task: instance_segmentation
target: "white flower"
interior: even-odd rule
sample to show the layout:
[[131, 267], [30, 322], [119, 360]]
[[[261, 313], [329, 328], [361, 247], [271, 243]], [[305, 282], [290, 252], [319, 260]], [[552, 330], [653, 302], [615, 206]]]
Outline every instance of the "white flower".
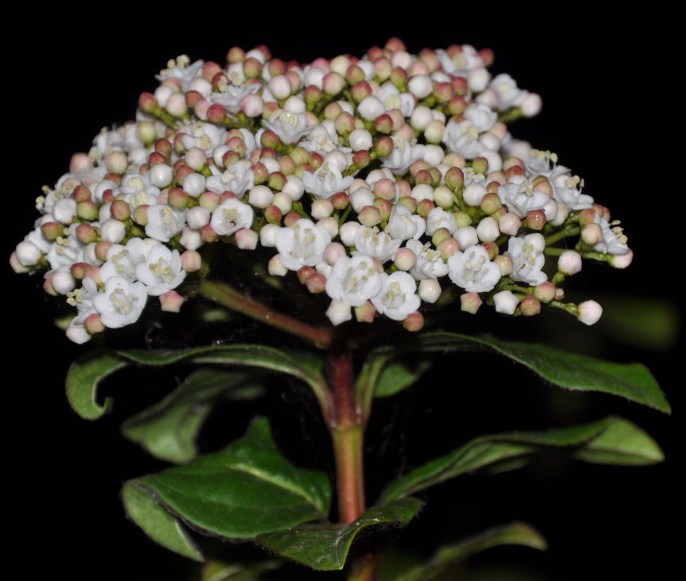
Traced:
[[392, 238], [401, 240], [416, 239], [420, 238], [424, 233], [426, 229], [426, 222], [421, 216], [414, 214], [406, 205], [397, 205], [394, 209], [391, 214], [388, 225], [388, 231]]
[[618, 222], [610, 223], [598, 214], [595, 217], [595, 222], [600, 225], [602, 233], [602, 240], [594, 246], [594, 250], [602, 253], [616, 255], [622, 255], [627, 254], [630, 250], [627, 244], [628, 240]]
[[331, 241], [331, 236], [325, 228], [316, 225], [309, 219], [299, 219], [293, 226], [281, 228], [276, 234], [275, 243], [282, 262], [288, 269], [296, 271], [305, 266], [314, 266], [323, 261], [325, 248]]
[[118, 328], [135, 323], [141, 315], [147, 300], [147, 294], [145, 286], [140, 282], [130, 282], [122, 277], [113, 277], [106, 282], [104, 292], [98, 293], [93, 300], [94, 307], [100, 315], [103, 324], [110, 328]]
[[147, 293], [151, 296], [159, 296], [179, 286], [186, 276], [186, 272], [182, 269], [180, 257], [178, 250], [171, 250], [167, 247], [161, 244], [153, 247], [149, 252], [144, 262], [138, 265], [136, 269], [137, 278], [147, 287]]
[[338, 192], [343, 191], [349, 187], [354, 180], [354, 176], [348, 176], [344, 177], [339, 169], [332, 164], [324, 162], [318, 170], [314, 173], [306, 171], [302, 173], [302, 181], [304, 185], [305, 191], [313, 194], [320, 198], [329, 198]]
[[225, 143], [227, 132], [225, 129], [209, 123], [198, 122], [194, 124], [181, 127], [178, 134], [187, 150], [196, 147], [203, 150], [209, 157], [212, 151]]
[[237, 114], [240, 109], [241, 100], [247, 95], [256, 93], [260, 88], [260, 83], [245, 83], [243, 82], [235, 83], [231, 81], [223, 87], [221, 92], [214, 92], [210, 94], [208, 100], [213, 104], [218, 104], [224, 107], [229, 113]]
[[439, 278], [448, 274], [448, 266], [438, 251], [431, 248], [430, 243], [423, 244], [417, 240], [410, 240], [406, 243], [406, 247], [413, 251], [417, 258], [416, 264], [410, 271], [413, 276], [418, 280], [433, 279]]
[[97, 312], [94, 303], [94, 298], [97, 293], [97, 288], [92, 279], [85, 279], [82, 287], [68, 293], [67, 303], [77, 309], [77, 315], [70, 323], [69, 327], [66, 332], [68, 338], [78, 344], [82, 344], [90, 340], [90, 335], [85, 329], [84, 324], [87, 317]]
[[413, 95], [407, 92], [402, 93], [390, 82], [386, 82], [381, 87], [377, 96], [387, 110], [398, 109], [404, 117], [410, 117], [415, 107], [415, 99]]
[[522, 179], [514, 179], [503, 186], [500, 186], [497, 191], [502, 203], [507, 206], [509, 210], [520, 218], [524, 218], [530, 211], [539, 210], [543, 210], [551, 201], [547, 194], [543, 192], [534, 190], [529, 182], [521, 176], [514, 176]]
[[136, 279], [136, 265], [128, 249], [124, 246], [120, 244], [113, 244], [109, 249], [107, 255], [107, 259], [100, 269], [100, 277], [104, 283], [111, 278], [118, 277], [123, 278], [129, 282], [134, 282]]
[[[124, 176], [120, 190], [124, 197], [125, 201], [133, 208], [143, 205], [151, 206], [157, 204], [158, 198], [160, 192], [159, 188], [153, 185], [151, 181], [151, 174], [157, 166], [154, 166], [151, 170], [143, 176], [136, 174], [131, 174]], [[159, 163], [159, 168], [167, 168], [171, 173], [171, 167]]]
[[516, 281], [525, 282], [532, 286], [538, 285], [547, 280], [547, 275], [541, 270], [545, 262], [545, 258], [543, 252], [545, 248], [545, 239], [541, 234], [533, 233], [522, 237], [513, 237], [509, 239], [507, 254], [512, 258], [513, 268], [511, 278]]
[[162, 81], [169, 78], [175, 78], [180, 80], [183, 91], [187, 91], [191, 82], [197, 78], [200, 74], [204, 63], [201, 59], [191, 63], [188, 55], [181, 55], [175, 59], [171, 59], [167, 64], [167, 68], [163, 69], [156, 77], [157, 80]]
[[480, 137], [478, 129], [470, 122], [466, 120], [458, 122], [451, 120], [446, 126], [444, 134], [443, 141], [449, 151], [458, 153], [469, 159], [472, 159], [479, 156], [486, 148], [479, 138]]
[[400, 175], [406, 173], [411, 165], [417, 161], [422, 159], [424, 155], [425, 149], [424, 145], [411, 144], [405, 139], [401, 137], [393, 137], [394, 146], [390, 155], [382, 159], [382, 167], [389, 169], [395, 175]]
[[462, 252], [457, 252], [448, 259], [449, 277], [455, 284], [469, 292], [487, 292], [493, 289], [501, 275], [499, 267], [489, 259], [488, 253], [484, 247], [476, 245], [468, 248]]
[[350, 148], [344, 148], [339, 146], [339, 139], [333, 121], [325, 120], [321, 124], [315, 125], [307, 136], [307, 139], [300, 142], [299, 145], [308, 151], [315, 151], [323, 153], [328, 153], [335, 149], [346, 151], [350, 151]]
[[377, 227], [371, 228], [366, 226], [362, 226], [355, 232], [354, 245], [358, 251], [364, 254], [377, 258], [383, 262], [389, 260], [400, 246], [402, 240], [392, 238], [388, 233], [379, 231]]
[[70, 267], [75, 263], [83, 261], [84, 253], [84, 246], [78, 239], [76, 235], [76, 225], [69, 226], [69, 232], [67, 236], [59, 236], [51, 246], [47, 254], [47, 258], [50, 264], [51, 269], [56, 270], [62, 267]]
[[226, 200], [213, 211], [210, 223], [213, 230], [221, 236], [225, 236], [233, 234], [239, 230], [245, 228], [249, 228], [253, 225], [254, 211], [250, 205], [246, 204], [235, 198], [231, 198]]
[[377, 311], [396, 321], [402, 321], [411, 313], [415, 312], [419, 307], [421, 302], [419, 297], [416, 293], [417, 287], [415, 280], [410, 274], [403, 272], [394, 272], [392, 275], [382, 274], [382, 287], [379, 293], [371, 299], [372, 304], [376, 307]]
[[495, 294], [493, 297], [495, 305], [495, 311], [504, 314], [513, 315], [520, 300], [510, 291], [506, 290]]
[[263, 125], [268, 129], [274, 132], [284, 144], [289, 144], [298, 142], [301, 138], [310, 132], [313, 128], [307, 126], [307, 115], [303, 113], [296, 113], [285, 110], [279, 110], [268, 120], [263, 120]]
[[594, 202], [591, 196], [582, 193], [582, 180], [577, 176], [572, 176], [565, 174], [556, 175], [552, 180], [553, 190], [553, 196], [555, 200], [562, 202], [569, 208], [573, 210], [579, 210], [591, 208]]
[[254, 173], [251, 168], [252, 166], [250, 160], [242, 159], [230, 165], [223, 173], [219, 173], [215, 166], [211, 166], [211, 171], [215, 174], [206, 179], [206, 188], [210, 191], [221, 194], [226, 191], [232, 192], [239, 198], [243, 196], [245, 192], [254, 186]]
[[326, 291], [329, 297], [351, 306], [360, 306], [377, 295], [381, 289], [383, 280], [382, 275], [373, 258], [363, 254], [356, 254], [352, 257], [342, 257], [335, 264], [331, 273], [326, 282]]
[[426, 223], [426, 230], [428, 235], [432, 235], [440, 228], [445, 228], [452, 234], [454, 233], [457, 227], [454, 215], [438, 207], [431, 210], [428, 215]]
[[464, 111], [463, 116], [479, 133], [483, 133], [489, 131], [493, 126], [497, 120], [497, 113], [484, 104], [476, 103], [471, 105]]
[[519, 89], [515, 80], [509, 74], [501, 74], [493, 78], [490, 84], [490, 88], [493, 89], [497, 97], [498, 109], [502, 111], [518, 106], [526, 94], [526, 92]]
[[185, 224], [185, 212], [181, 210], [175, 209], [167, 205], [156, 204], [149, 207], [147, 213], [148, 222], [144, 230], [148, 236], [162, 242], [167, 242], [179, 232], [182, 230]]

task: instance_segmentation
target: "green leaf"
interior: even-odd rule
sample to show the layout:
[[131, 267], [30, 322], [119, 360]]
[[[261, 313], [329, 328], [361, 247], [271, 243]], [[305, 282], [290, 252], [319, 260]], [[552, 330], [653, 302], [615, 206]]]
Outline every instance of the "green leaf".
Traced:
[[547, 547], [546, 539], [536, 530], [526, 523], [516, 522], [510, 524], [492, 528], [480, 534], [450, 545], [443, 547], [425, 564], [416, 567], [397, 577], [395, 581], [430, 581], [445, 572], [456, 564], [479, 552], [498, 546], [507, 545], [515, 545], [524, 546], [544, 551]]
[[68, 398], [74, 410], [85, 419], [96, 419], [108, 412], [111, 406], [111, 401], [108, 397], [101, 406], [98, 402], [98, 389], [101, 381], [118, 370], [129, 364], [144, 366], [159, 367], [180, 363], [240, 366], [284, 373], [301, 380], [309, 386], [323, 405], [328, 405], [328, 393], [324, 379], [313, 362], [309, 354], [304, 357], [304, 364], [300, 363], [297, 352], [287, 352], [261, 345], [245, 344], [226, 345], [202, 347], [178, 350], [131, 350], [111, 352], [96, 352], [89, 354], [72, 364], [68, 373], [66, 386]]
[[405, 389], [415, 383], [427, 370], [431, 368], [431, 362], [427, 361], [418, 361], [411, 365], [403, 362], [392, 362], [385, 367], [380, 375], [374, 391], [374, 397], [389, 397]]
[[98, 387], [102, 380], [128, 364], [124, 360], [111, 353], [100, 351], [93, 351], [78, 359], [70, 366], [66, 380], [66, 392], [68, 400], [73, 410], [84, 419], [93, 420], [100, 418], [110, 410], [112, 402], [110, 398], [106, 398], [102, 405], [98, 401]]
[[231, 344], [229, 345], [202, 347], [173, 351], [160, 351], [142, 350], [118, 351], [119, 355], [139, 365], [162, 366], [183, 362], [202, 364], [241, 366], [261, 369], [288, 374], [305, 382], [312, 390], [323, 405], [327, 405], [329, 396], [324, 378], [312, 363], [310, 354], [303, 354], [303, 364], [299, 360], [299, 352], [285, 351], [262, 345], [250, 344]]
[[174, 463], [186, 463], [196, 457], [198, 452], [195, 441], [201, 427], [213, 409], [213, 405], [218, 399], [231, 397], [235, 393], [239, 398], [248, 394], [247, 389], [255, 386], [247, 383], [248, 379], [244, 374], [206, 367], [193, 373], [174, 391], [165, 398], [125, 422], [122, 427], [123, 434], [129, 439], [137, 443], [157, 458]]
[[[484, 468], [505, 465], [515, 468], [520, 467], [533, 454], [547, 448], [567, 449], [573, 456], [585, 461], [621, 465], [645, 465], [657, 463], [664, 459], [661, 449], [645, 432], [627, 420], [615, 417], [609, 417], [590, 424], [539, 432], [515, 432], [479, 437], [445, 455], [420, 466], [389, 485], [382, 496], [384, 502], [404, 497], [452, 478]], [[511, 464], [514, 459], [523, 462]]]
[[149, 537], [166, 548], [181, 555], [194, 560], [202, 561], [202, 555], [184, 528], [177, 519], [161, 506], [149, 490], [140, 485], [135, 481], [130, 481], [125, 484], [122, 490], [122, 499], [126, 512], [130, 519], [143, 529]]
[[376, 353], [396, 357], [403, 357], [417, 352], [432, 353], [447, 353], [457, 351], [494, 351], [530, 369], [549, 382], [563, 388], [582, 391], [593, 391], [617, 395], [666, 413], [670, 413], [670, 406], [655, 379], [646, 367], [638, 363], [624, 364], [613, 363], [582, 355], [563, 351], [544, 345], [529, 343], [506, 341], [488, 337], [471, 336], [454, 333], [436, 332], [418, 337], [417, 341], [405, 347], [392, 348], [388, 347], [380, 349]]
[[[219, 452], [203, 456], [186, 465], [173, 468], [128, 482], [124, 490], [134, 488], [140, 493], [125, 497], [125, 507], [130, 517], [154, 540], [175, 551], [188, 556], [188, 549], [179, 550], [179, 542], [171, 543], [167, 540], [174, 537], [170, 529], [182, 523], [198, 531], [228, 539], [250, 539], [262, 534], [278, 531], [323, 518], [328, 512], [331, 499], [331, 489], [327, 477], [321, 472], [298, 468], [289, 463], [276, 449], [267, 420], [257, 419], [251, 425], [246, 435]], [[167, 513], [170, 518], [163, 521], [160, 516], [161, 511]]]
[[422, 502], [413, 498], [404, 498], [382, 506], [372, 507], [359, 518], [349, 525], [333, 524], [310, 524], [259, 536], [257, 542], [269, 550], [320, 571], [330, 571], [343, 569], [351, 546], [357, 535], [367, 528], [392, 527], [406, 526], [416, 515], [422, 507]]

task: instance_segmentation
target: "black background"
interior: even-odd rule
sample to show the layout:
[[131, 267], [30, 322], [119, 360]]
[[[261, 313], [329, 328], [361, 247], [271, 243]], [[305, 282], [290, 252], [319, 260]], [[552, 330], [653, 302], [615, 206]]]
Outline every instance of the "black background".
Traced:
[[[4, 169], [5, 257], [28, 230], [36, 214], [32, 203], [44, 183], [52, 183], [66, 170], [71, 152], [85, 150], [103, 124], [121, 122], [133, 115], [139, 91], [154, 89], [153, 75], [178, 53], [220, 62], [229, 46], [268, 43], [276, 57], [303, 59], [347, 52], [356, 54], [396, 33], [414, 50], [467, 42], [496, 51], [495, 71], [511, 73], [522, 86], [543, 95], [544, 113], [514, 128], [541, 148], [556, 151], [563, 162], [585, 177], [588, 191], [622, 218], [637, 258], [627, 272], [603, 270], [583, 281], [591, 293], [597, 287], [680, 301], [681, 296], [670, 277], [679, 267], [677, 239], [683, 195], [677, 182], [683, 155], [664, 144], [662, 132], [669, 132], [681, 106], [666, 74], [673, 48], [664, 40], [653, 47], [639, 40], [641, 30], [651, 30], [654, 22], [637, 15], [621, 26], [582, 15], [551, 16], [541, 25], [513, 13], [499, 30], [486, 22], [488, 9], [474, 7], [468, 18], [435, 14], [417, 17], [412, 31], [383, 26], [386, 17], [367, 17], [360, 33], [352, 23], [363, 15], [338, 18], [324, 15], [316, 26], [305, 26], [296, 8], [284, 10], [279, 28], [251, 31], [258, 20], [206, 13], [180, 14], [172, 25], [140, 15], [40, 31], [28, 18], [20, 27], [22, 40], [12, 45], [5, 93], [7, 97]], [[494, 578], [515, 580], [522, 570], [532, 579], [576, 579], [602, 575], [615, 579], [645, 570], [653, 579], [666, 577], [678, 548], [678, 513], [683, 505], [677, 487], [677, 430], [683, 416], [674, 360], [683, 352], [639, 353], [624, 347], [602, 347], [617, 360], [641, 359], [650, 365], [676, 407], [672, 418], [603, 396], [558, 395], [526, 374], [479, 357], [453, 364], [451, 385], [442, 384], [438, 370], [416, 392], [378, 406], [369, 436], [384, 441], [383, 456], [369, 452], [371, 490], [383, 484], [382, 469], [397, 473], [478, 433], [515, 428], [540, 428], [620, 412], [650, 429], [669, 455], [667, 464], [641, 469], [610, 468], [568, 463], [556, 458], [507, 476], [469, 478], [437, 490], [403, 547], [430, 553], [435, 539], [448, 540], [512, 519], [528, 520], [548, 534], [552, 548], [542, 556], [522, 549], [490, 554], [494, 563], [511, 565]], [[53, 309], [32, 278], [15, 276], [7, 270], [10, 280], [5, 302], [5, 330], [12, 343], [5, 364], [17, 377], [5, 383], [4, 432], [5, 532], [11, 534], [25, 572], [35, 579], [58, 573], [73, 579], [182, 579], [186, 564], [153, 545], [124, 518], [117, 496], [121, 481], [161, 467], [116, 434], [123, 411], [94, 425], [78, 419], [69, 409], [61, 389], [68, 363], [83, 350], [70, 344], [51, 324]], [[329, 465], [328, 444], [307, 397], [285, 391], [258, 409], [274, 418], [285, 451], [298, 462]], [[248, 409], [239, 408], [226, 414], [226, 434], [236, 436], [246, 427]], [[543, 325], [519, 321], [507, 327], [509, 334], [542, 334]], [[582, 330], [577, 349], [597, 346], [593, 331]], [[570, 328], [553, 317], [551, 337]], [[497, 331], [501, 319], [483, 318], [485, 329]], [[201, 15], [211, 21], [201, 27], [190, 22]], [[210, 430], [221, 432], [216, 420]]]

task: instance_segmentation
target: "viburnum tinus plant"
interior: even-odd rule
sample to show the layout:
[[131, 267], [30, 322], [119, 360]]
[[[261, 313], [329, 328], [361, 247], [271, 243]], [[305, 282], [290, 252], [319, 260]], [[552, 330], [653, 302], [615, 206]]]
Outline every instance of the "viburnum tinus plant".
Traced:
[[[391, 480], [378, 498], [365, 498], [363, 440], [374, 402], [411, 387], [438, 357], [454, 357], [455, 366], [475, 352], [504, 356], [560, 388], [611, 393], [666, 412], [670, 406], [644, 366], [609, 363], [543, 345], [497, 339], [493, 334], [460, 334], [461, 322], [487, 308], [509, 316], [533, 317], [543, 309], [556, 309], [592, 326], [603, 312], [595, 300], [570, 301], [566, 281], [592, 262], [625, 269], [633, 258], [620, 225], [584, 189], [584, 182], [548, 151], [534, 149], [511, 135], [508, 123], [539, 112], [540, 96], [520, 89], [510, 75], [489, 73], [492, 55], [465, 45], [411, 54], [395, 39], [359, 58], [345, 55], [306, 64], [273, 59], [267, 47], [228, 50], [226, 65], [177, 57], [158, 75], [159, 87], [141, 95], [135, 120], [97, 135], [89, 152], [74, 155], [68, 172], [36, 199], [40, 217], [9, 259], [16, 272], [43, 273], [43, 288], [71, 310], [66, 336], [80, 344], [95, 338], [99, 347], [71, 365], [66, 392], [75, 412], [92, 421], [110, 411], [113, 398], [99, 394], [100, 382], [124, 368], [172, 368], [187, 375], [166, 397], [124, 422], [123, 434], [174, 467], [126, 482], [121, 493], [127, 514], [151, 539], [192, 560], [216, 559], [217, 548], [205, 538], [252, 541], [270, 553], [320, 571], [347, 570], [350, 580], [375, 580], [383, 550], [355, 550], [355, 539], [406, 526], [421, 510], [427, 488], [468, 473], [519, 467], [541, 450], [555, 447], [587, 462], [632, 465], [660, 462], [663, 453], [647, 434], [627, 420], [609, 416], [590, 424], [540, 432], [514, 432], [478, 437]], [[218, 451], [200, 455], [196, 438], [215, 407], [234, 398], [258, 396], [279, 374], [312, 391], [331, 436], [336, 476], [295, 466], [278, 450], [267, 418], [255, 418], [244, 436]], [[470, 554], [503, 543], [545, 548], [541, 534], [524, 523], [509, 523], [438, 551], [428, 563], [404, 570], [400, 580], [431, 579]], [[106, 350], [107, 336], [126, 337], [183, 316], [183, 344], [176, 349]], [[237, 565], [214, 560], [205, 571], [207, 579], [228, 578]], [[241, 326], [250, 342], [206, 338], [234, 337]], [[258, 579], [260, 568], [240, 570]]]

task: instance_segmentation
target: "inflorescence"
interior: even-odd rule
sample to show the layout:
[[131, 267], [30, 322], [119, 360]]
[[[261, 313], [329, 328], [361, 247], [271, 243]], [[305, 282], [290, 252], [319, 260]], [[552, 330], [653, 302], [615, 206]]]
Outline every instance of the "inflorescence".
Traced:
[[[66, 333], [74, 342], [84, 342], [97, 332], [136, 323], [150, 297], [159, 297], [163, 310], [178, 311], [187, 296], [183, 290], [188, 273], [201, 270], [204, 246], [222, 241], [249, 252], [261, 246], [272, 251], [267, 267], [270, 276], [295, 276], [310, 292], [328, 295], [326, 315], [335, 326], [352, 319], [371, 323], [378, 315], [402, 322], [409, 331], [423, 327], [422, 303], [438, 303], [474, 314], [485, 301], [503, 314], [536, 315], [544, 304], [568, 311], [588, 325], [597, 321], [603, 311], [595, 301], [568, 303], [560, 284], [581, 269], [583, 259], [604, 262], [621, 269], [633, 259], [620, 226], [583, 189], [584, 181], [559, 163], [555, 153], [536, 150], [511, 135], [507, 122], [539, 113], [540, 96], [521, 89], [506, 73], [491, 77], [492, 54], [467, 45], [410, 54], [396, 38], [383, 48], [372, 48], [362, 59], [344, 55], [303, 64], [272, 58], [267, 48], [229, 50], [226, 65], [177, 57], [158, 76], [158, 89], [141, 95], [135, 121], [98, 134], [89, 153], [74, 154], [68, 172], [36, 200], [41, 216], [9, 260], [17, 272], [45, 270], [45, 291], [64, 298], [77, 312]], [[445, 297], [459, 297], [459, 308]]]

